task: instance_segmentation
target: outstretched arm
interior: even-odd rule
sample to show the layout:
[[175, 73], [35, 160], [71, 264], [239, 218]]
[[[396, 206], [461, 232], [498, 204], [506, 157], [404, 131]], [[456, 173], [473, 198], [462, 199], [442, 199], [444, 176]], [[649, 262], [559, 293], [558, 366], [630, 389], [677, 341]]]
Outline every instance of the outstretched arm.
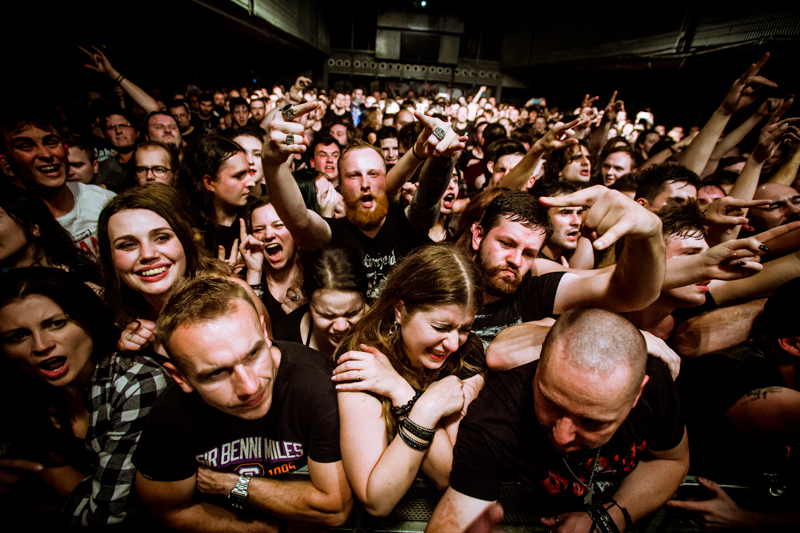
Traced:
[[624, 111], [624, 102], [620, 100], [616, 100], [617, 93], [616, 89], [612, 95], [610, 100], [604, 111], [599, 127], [594, 130], [591, 134], [589, 144], [589, 150], [592, 155], [597, 156], [601, 151], [608, 139], [608, 134], [611, 127], [616, 121], [619, 112]]
[[573, 128], [585, 123], [580, 118], [566, 124], [558, 123], [546, 133], [543, 137], [536, 141], [527, 153], [513, 169], [500, 180], [498, 186], [522, 191], [530, 179], [538, 163], [544, 154], [576, 144], [578, 140], [574, 138], [575, 132]]
[[159, 110], [155, 99], [131, 81], [126, 78], [116, 70], [112, 66], [107, 57], [96, 47], [92, 46], [93, 53], [79, 47], [89, 58], [90, 63], [83, 65], [87, 68], [107, 75], [129, 95], [147, 114]]
[[664, 281], [665, 265], [665, 250], [661, 230], [661, 222], [658, 217], [620, 192], [608, 189], [602, 186], [596, 186], [563, 196], [539, 198], [545, 207], [590, 207], [584, 215], [583, 232], [591, 235], [596, 249], [605, 249], [625, 235], [625, 245], [621, 256], [614, 269], [606, 273], [584, 277], [566, 273], [559, 284], [554, 305], [554, 313], [558, 314], [575, 307], [599, 307], [617, 312], [622, 312], [642, 309], [657, 299]]
[[759, 96], [757, 88], [766, 87], [778, 87], [775, 83], [763, 77], [757, 75], [769, 57], [768, 52], [756, 64], [752, 64], [742, 76], [735, 81], [722, 103], [684, 153], [681, 164], [699, 175], [703, 172], [710, 157], [731, 116], [736, 112], [748, 106]]
[[[265, 117], [265, 121], [269, 118], [267, 135], [262, 150], [262, 160], [266, 183], [271, 202], [280, 218], [289, 230], [296, 243], [303, 249], [313, 250], [326, 246], [331, 240], [331, 230], [327, 223], [315, 212], [306, 208], [299, 187], [293, 177], [287, 163], [290, 156], [296, 153], [304, 153], [307, 148], [307, 140], [304, 134], [305, 127], [299, 122], [285, 120], [279, 108], [275, 108]], [[294, 118], [297, 119], [318, 108], [317, 101], [294, 106]], [[287, 143], [288, 139], [294, 142]]]

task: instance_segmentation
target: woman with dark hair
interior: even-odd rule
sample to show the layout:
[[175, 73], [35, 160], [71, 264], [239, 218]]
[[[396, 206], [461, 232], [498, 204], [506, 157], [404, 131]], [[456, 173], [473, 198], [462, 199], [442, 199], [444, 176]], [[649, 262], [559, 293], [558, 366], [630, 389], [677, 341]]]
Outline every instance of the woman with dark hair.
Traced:
[[214, 256], [227, 260], [233, 267], [236, 263], [240, 231], [238, 220], [244, 216], [244, 210], [251, 191], [256, 185], [244, 148], [234, 141], [218, 135], [202, 135], [187, 146], [179, 177], [179, 183], [189, 199], [192, 206], [200, 212], [202, 229], [204, 230], [205, 248]]
[[294, 339], [332, 358], [335, 350], [357, 322], [361, 319], [368, 308], [366, 301], [367, 281], [367, 273], [362, 261], [353, 251], [342, 248], [330, 248], [314, 253], [304, 262], [303, 291], [309, 301], [306, 311], [302, 316], [299, 325], [298, 338]]
[[22, 188], [11, 186], [1, 186], [0, 191], [0, 268], [7, 269], [33, 266], [56, 267], [73, 272], [84, 281], [98, 282], [100, 277], [93, 259], [74, 244], [70, 234], [57, 222], [43, 201], [36, 195]]
[[59, 269], [45, 268], [24, 268], [5, 273], [0, 281], [0, 335], [4, 418], [10, 419], [3, 432], [11, 434], [11, 449], [0, 461], [0, 478], [5, 485], [13, 474], [6, 469], [22, 464], [64, 500], [63, 509], [70, 525], [99, 527], [131, 523], [137, 518], [137, 502], [133, 488], [135, 470], [131, 461], [145, 418], [158, 395], [167, 387], [166, 373], [158, 363], [144, 354], [113, 354], [117, 333], [100, 299], [76, 277]]
[[465, 380], [460, 379], [477, 370], [467, 361], [482, 358], [482, 343], [468, 331], [482, 302], [483, 289], [476, 265], [468, 255], [449, 244], [430, 244], [412, 252], [391, 272], [378, 299], [343, 342], [333, 378], [338, 384], [341, 427], [341, 449], [344, 468], [351, 487], [369, 513], [378, 516], [386, 516], [408, 490], [420, 469], [442, 488], [448, 485], [457, 425], [463, 412], [482, 386], [483, 378], [478, 373]]
[[201, 272], [208, 272], [227, 277], [246, 286], [259, 307], [259, 314], [267, 315], [266, 310], [251, 289], [241, 280], [230, 275], [230, 268], [222, 262], [209, 256], [201, 246], [191, 223], [192, 219], [178, 192], [172, 188], [160, 183], [154, 183], [128, 190], [111, 200], [101, 214], [98, 224], [101, 269], [105, 285], [105, 299], [119, 327], [124, 329], [119, 346], [129, 350], [136, 350], [154, 341], [155, 320], [178, 282], [185, 277], [192, 277]]

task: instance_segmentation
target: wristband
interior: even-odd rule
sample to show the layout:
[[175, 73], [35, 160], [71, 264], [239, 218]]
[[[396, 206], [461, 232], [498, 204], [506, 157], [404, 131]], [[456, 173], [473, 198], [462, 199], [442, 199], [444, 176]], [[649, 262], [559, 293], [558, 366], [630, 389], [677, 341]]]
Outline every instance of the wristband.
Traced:
[[396, 407], [392, 406], [390, 409], [392, 414], [395, 418], [399, 418], [406, 417], [413, 407], [418, 398], [421, 396], [422, 392], [420, 389], [419, 391], [415, 391], [414, 397], [406, 404], [402, 406]]
[[670, 151], [674, 154], [675, 154], [679, 151], [673, 146], [675, 145], [670, 145], [669, 147]]
[[264, 290], [264, 283], [262, 282], [263, 283], [254, 284], [250, 284], [250, 287], [255, 291], [259, 291], [259, 290], [263, 292]]
[[115, 84], [119, 85], [123, 79], [125, 79], [123, 75], [121, 73], [115, 80]]
[[433, 438], [435, 433], [435, 429], [429, 429], [421, 426], [413, 422], [410, 418], [406, 417], [400, 422], [400, 426], [415, 436], [426, 441], [430, 442]]
[[406, 432], [401, 424], [398, 428], [398, 434], [406, 445], [413, 449], [417, 451], [423, 451], [427, 450], [430, 446], [430, 442], [423, 443], [416, 440], [406, 433]]
[[620, 533], [618, 528], [612, 517], [610, 515], [604, 505], [595, 505], [587, 508], [586, 510], [593, 522], [592, 532], [596, 529], [599, 533]]
[[626, 530], [632, 529], [633, 523], [631, 517], [627, 509], [619, 505], [616, 501], [612, 499], [612, 506], [608, 507], [607, 510], [614, 506], [618, 507], [623, 515], [625, 522]]
[[424, 161], [424, 158], [418, 156], [415, 150], [415, 145], [416, 144], [412, 145], [412, 154], [419, 160]]

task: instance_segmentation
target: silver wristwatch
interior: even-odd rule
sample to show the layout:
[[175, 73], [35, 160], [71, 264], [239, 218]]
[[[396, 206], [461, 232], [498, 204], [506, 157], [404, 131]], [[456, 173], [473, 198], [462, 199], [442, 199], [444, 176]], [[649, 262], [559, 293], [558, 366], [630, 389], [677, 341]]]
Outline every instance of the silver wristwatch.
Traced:
[[228, 497], [231, 505], [233, 508], [241, 510], [245, 509], [247, 503], [248, 493], [248, 488], [250, 480], [250, 476], [240, 475], [235, 486], [231, 491]]

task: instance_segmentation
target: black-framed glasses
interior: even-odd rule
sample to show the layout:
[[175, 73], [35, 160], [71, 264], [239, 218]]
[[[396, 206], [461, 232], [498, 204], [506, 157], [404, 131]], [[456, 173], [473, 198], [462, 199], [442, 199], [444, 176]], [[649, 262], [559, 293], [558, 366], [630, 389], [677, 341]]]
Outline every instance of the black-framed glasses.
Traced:
[[136, 166], [135, 171], [137, 176], [146, 176], [150, 170], [156, 178], [162, 178], [166, 176], [168, 172], [173, 169], [162, 166], [147, 167], [143, 166]]

